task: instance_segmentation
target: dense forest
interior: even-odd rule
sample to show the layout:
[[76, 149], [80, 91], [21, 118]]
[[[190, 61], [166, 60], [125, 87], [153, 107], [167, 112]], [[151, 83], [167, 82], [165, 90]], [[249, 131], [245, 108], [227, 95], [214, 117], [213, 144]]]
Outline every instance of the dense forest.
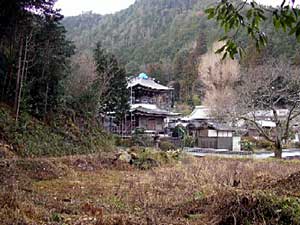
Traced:
[[94, 67], [90, 68], [91, 79], [83, 89], [75, 79], [77, 70], [73, 65], [72, 61], [75, 51], [75, 46], [66, 37], [66, 31], [61, 22], [63, 17], [54, 6], [56, 1], [41, 0], [35, 1], [28, 0], [12, 1], [1, 1], [0, 8], [0, 144], [6, 144], [11, 149], [23, 156], [55, 155], [94, 152], [103, 147], [103, 141], [109, 144], [110, 140], [106, 135], [99, 122], [104, 114], [109, 111], [117, 111], [118, 118], [128, 110], [128, 94], [126, 88], [126, 73], [124, 67], [120, 65], [115, 56], [104, 49], [100, 43], [95, 48], [91, 56]]
[[[68, 31], [67, 37], [74, 42], [77, 47], [77, 54], [90, 54], [91, 50], [97, 41], [101, 40], [104, 46], [112, 51], [126, 67], [128, 75], [131, 76], [141, 72], [147, 72], [156, 79], [165, 84], [169, 84], [174, 86], [177, 101], [188, 103], [191, 105], [199, 103], [199, 97], [201, 98], [203, 94], [202, 83], [198, 78], [198, 67], [201, 56], [211, 48], [213, 43], [222, 35], [222, 31], [214, 20], [208, 20], [204, 10], [214, 4], [214, 1], [200, 0], [155, 0], [150, 2], [146, 0], [141, 0], [136, 2], [127, 9], [121, 11], [115, 14], [102, 16], [89, 12], [78, 16], [64, 18], [63, 23]], [[299, 58], [299, 48], [296, 42], [295, 38], [286, 36], [283, 32], [276, 32], [271, 21], [265, 21], [263, 29], [271, 38], [268, 43], [268, 47], [261, 52], [256, 54], [258, 58], [264, 58], [269, 56], [276, 57], [284, 54], [290, 58]], [[239, 42], [245, 47], [252, 46], [245, 33], [240, 33], [238, 37]], [[251, 54], [256, 51], [254, 46], [247, 49]]]

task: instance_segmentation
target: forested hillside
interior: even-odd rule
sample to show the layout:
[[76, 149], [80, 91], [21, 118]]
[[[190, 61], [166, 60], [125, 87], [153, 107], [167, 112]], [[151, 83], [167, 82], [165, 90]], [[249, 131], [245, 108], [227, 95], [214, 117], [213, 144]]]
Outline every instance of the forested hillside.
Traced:
[[103, 138], [106, 134], [100, 125], [101, 115], [108, 111], [117, 111], [120, 116], [128, 107], [128, 94], [126, 88], [126, 72], [119, 64], [115, 56], [109, 53], [99, 45], [94, 53], [93, 65], [97, 66], [97, 71], [92, 71], [93, 77], [89, 83], [85, 83], [85, 88], [78, 86], [72, 75], [75, 70], [71, 58], [74, 53], [75, 46], [66, 39], [66, 32], [64, 27], [61, 23], [63, 16], [54, 8], [55, 0], [38, 0], [34, 1], [28, 0], [6, 0], [0, 2], [0, 147], [4, 145], [19, 155], [26, 156], [57, 155], [93, 152], [103, 149], [101, 141], [110, 142], [109, 138]]
[[[192, 47], [194, 43], [201, 31], [206, 33], [206, 26], [210, 25], [210, 34], [212, 35], [216, 33], [212, 27], [213, 23], [208, 24], [203, 10], [212, 2], [210, 1], [186, 0], [164, 0], [144, 1], [138, 1], [127, 9], [113, 15], [102, 16], [90, 13], [83, 14], [76, 17], [69, 17], [64, 20], [64, 24], [69, 32], [68, 36], [75, 41], [79, 51], [83, 51], [87, 49], [91, 49], [96, 41], [101, 40], [105, 46], [109, 47], [127, 63], [134, 63], [141, 64], [157, 62], [160, 60], [167, 59], [173, 60], [177, 52], [183, 49]], [[208, 37], [209, 41], [215, 38]]]
[[[95, 45], [96, 41], [101, 41], [104, 46], [112, 51], [126, 67], [128, 75], [133, 75], [142, 71], [147, 72], [163, 83], [166, 84], [172, 84], [175, 88], [175, 96], [177, 101], [193, 104], [199, 103], [199, 98], [202, 94], [202, 85], [198, 78], [198, 67], [201, 55], [205, 53], [220, 36], [222, 32], [215, 22], [207, 19], [207, 15], [204, 12], [206, 8], [211, 6], [215, 2], [206, 0], [138, 0], [128, 8], [115, 14], [103, 16], [90, 12], [78, 16], [65, 18], [63, 22], [68, 32], [67, 37], [74, 41], [77, 48], [77, 54], [88, 54]], [[269, 47], [256, 56], [264, 58], [267, 56], [277, 57], [283, 54], [294, 58], [296, 54], [297, 44], [294, 38], [275, 32], [271, 23], [266, 21], [264, 29], [266, 33], [271, 34], [272, 40], [269, 40]], [[248, 48], [251, 53], [255, 51], [248, 42], [247, 36], [242, 33], [237, 36], [244, 46]]]
[[138, 1], [127, 9], [113, 15], [102, 16], [90, 13], [86, 13], [76, 17], [71, 17], [65, 18], [63, 22], [68, 32], [68, 37], [73, 40], [77, 48], [78, 54], [88, 54], [97, 41], [101, 41], [103, 45], [114, 53], [126, 67], [128, 75], [133, 75], [142, 71], [147, 72], [160, 81], [165, 84], [169, 83], [174, 80], [178, 81], [173, 84], [176, 89], [176, 100], [181, 100], [185, 102], [192, 100], [196, 87], [201, 85], [194, 82], [197, 80], [197, 68], [199, 56], [207, 51], [207, 46], [217, 37], [218, 29], [212, 21], [208, 23], [204, 11], [212, 1], [184, 0], [168, 0], [164, 1], [158, 0], [154, 1]]

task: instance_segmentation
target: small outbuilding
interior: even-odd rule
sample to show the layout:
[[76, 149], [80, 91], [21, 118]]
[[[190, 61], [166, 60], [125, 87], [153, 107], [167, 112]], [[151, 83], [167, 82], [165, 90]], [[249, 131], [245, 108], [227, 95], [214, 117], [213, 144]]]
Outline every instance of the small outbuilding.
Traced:
[[214, 122], [210, 122], [206, 121], [200, 122], [194, 121], [186, 125], [190, 135], [194, 137], [195, 141], [196, 147], [207, 149], [224, 149], [234, 151], [241, 151], [240, 141], [241, 141], [240, 137], [234, 137], [234, 129], [226, 125]]

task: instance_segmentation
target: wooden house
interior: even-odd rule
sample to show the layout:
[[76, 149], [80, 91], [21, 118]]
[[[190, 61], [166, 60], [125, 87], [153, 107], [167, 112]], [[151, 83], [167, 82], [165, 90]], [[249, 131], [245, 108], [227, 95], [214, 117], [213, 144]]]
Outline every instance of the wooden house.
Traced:
[[[274, 115], [272, 111], [270, 110], [256, 110], [258, 111], [251, 112], [247, 114], [248, 118], [255, 121], [257, 125], [261, 128], [268, 134], [271, 136], [275, 137], [275, 131], [276, 125]], [[252, 137], [258, 140], [261, 140], [265, 138], [261, 135], [256, 126], [249, 122], [245, 121], [242, 120], [239, 125], [239, 126], [245, 130], [245, 135], [243, 136], [247, 136]], [[279, 119], [280, 120], [284, 120], [288, 116], [289, 110], [285, 109], [277, 109], [276, 112]]]
[[129, 81], [128, 86], [131, 94], [130, 101], [131, 108], [129, 112], [126, 117], [126, 132], [132, 134], [137, 128], [142, 129], [147, 133], [155, 135], [160, 134], [166, 133], [166, 118], [168, 117], [177, 115], [177, 114], [170, 112], [173, 104], [173, 89], [166, 86], [160, 84], [146, 75], [143, 73]]
[[183, 118], [183, 120], [187, 123], [186, 127], [189, 133], [195, 140], [195, 147], [206, 149], [224, 149], [236, 151], [240, 151], [241, 147], [240, 144], [241, 138], [235, 136], [235, 129], [227, 125], [216, 122], [213, 117], [211, 117], [209, 112], [209, 108], [202, 106], [198, 106], [194, 110], [189, 117]]

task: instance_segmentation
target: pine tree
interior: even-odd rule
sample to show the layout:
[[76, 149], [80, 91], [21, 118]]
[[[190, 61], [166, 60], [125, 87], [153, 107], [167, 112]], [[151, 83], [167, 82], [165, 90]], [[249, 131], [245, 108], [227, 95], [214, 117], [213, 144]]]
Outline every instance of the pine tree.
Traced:
[[103, 113], [114, 112], [118, 120], [121, 120], [125, 114], [129, 109], [129, 92], [127, 88], [127, 84], [126, 71], [123, 66], [118, 63], [118, 61], [114, 55], [107, 52], [102, 46], [100, 42], [98, 42], [94, 51], [94, 57], [96, 64], [96, 69], [97, 77], [93, 86], [94, 90], [97, 91], [99, 111]]

